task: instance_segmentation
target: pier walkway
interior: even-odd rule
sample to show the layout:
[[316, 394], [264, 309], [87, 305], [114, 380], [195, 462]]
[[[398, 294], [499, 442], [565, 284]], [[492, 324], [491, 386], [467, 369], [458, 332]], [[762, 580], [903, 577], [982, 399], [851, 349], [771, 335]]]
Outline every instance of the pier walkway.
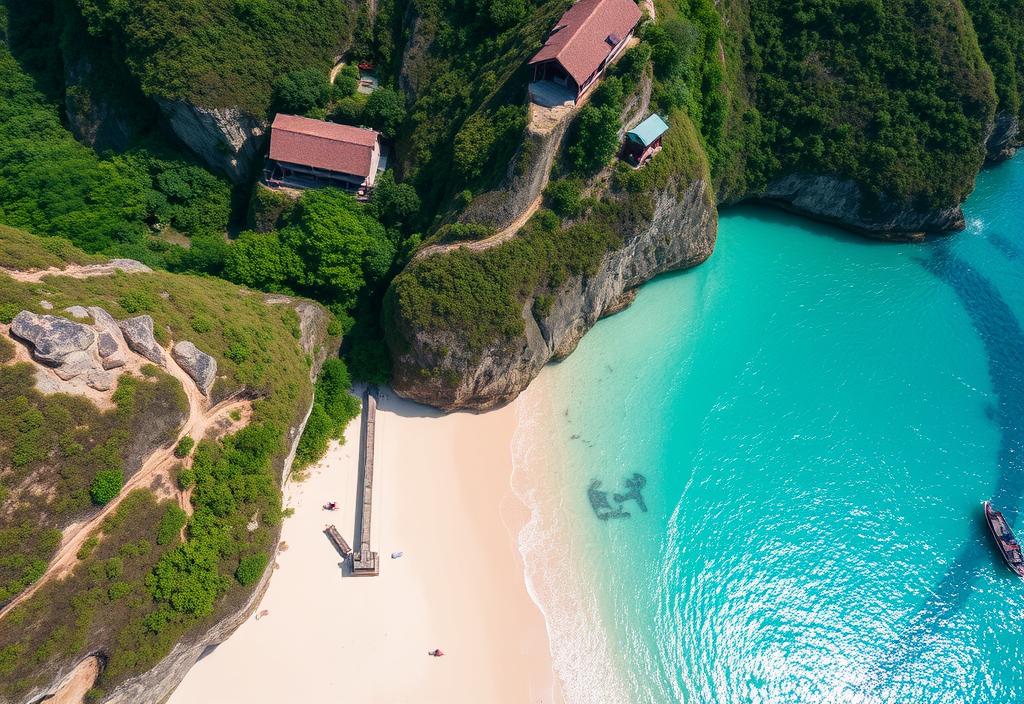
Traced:
[[357, 500], [357, 509], [359, 513], [359, 529], [358, 549], [353, 553], [352, 576], [375, 576], [379, 574], [379, 562], [378, 553], [371, 550], [371, 530], [375, 420], [377, 402], [376, 395], [376, 387], [371, 386], [365, 391], [362, 416], [360, 470], [360, 484]]

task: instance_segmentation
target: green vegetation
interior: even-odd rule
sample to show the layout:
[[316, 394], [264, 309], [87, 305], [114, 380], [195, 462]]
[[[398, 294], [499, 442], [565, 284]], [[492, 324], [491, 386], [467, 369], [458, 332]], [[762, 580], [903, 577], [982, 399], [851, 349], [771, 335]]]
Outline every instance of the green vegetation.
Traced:
[[160, 265], [161, 257], [146, 246], [150, 229], [158, 224], [201, 237], [219, 235], [227, 226], [229, 211], [229, 189], [226, 183], [189, 160], [173, 154], [155, 143], [118, 155], [100, 158], [93, 151], [75, 141], [61, 123], [55, 104], [36, 88], [33, 78], [23, 71], [4, 44], [0, 42], [0, 222], [68, 239], [87, 251], [129, 256]]
[[578, 179], [567, 178], [551, 181], [544, 191], [545, 205], [561, 217], [573, 218], [583, 213], [584, 207], [582, 196], [582, 182]]
[[124, 479], [123, 472], [118, 469], [103, 469], [98, 472], [94, 478], [89, 490], [91, 500], [94, 504], [101, 505], [108, 503], [117, 496], [124, 484]]
[[962, 201], [973, 187], [974, 178], [984, 158], [983, 140], [995, 106], [993, 83], [969, 20], [959, 4], [937, 0], [923, 2], [862, 0], [839, 3], [822, 3], [811, 1], [751, 0], [749, 7], [750, 34], [746, 38], [747, 64], [756, 81], [754, 94], [762, 148], [752, 145], [747, 168], [751, 182], [760, 184], [782, 172], [830, 173], [855, 179], [872, 192], [933, 206]]
[[183, 0], [172, 5], [154, 0], [78, 0], [89, 31], [113, 44], [113, 50], [124, 56], [125, 61], [146, 95], [171, 100], [186, 100], [208, 108], [237, 106], [255, 115], [264, 115], [270, 103], [276, 78], [301, 69], [317, 70], [325, 82], [332, 56], [351, 41], [353, 21], [348, 4], [342, 0]]
[[995, 88], [998, 99], [999, 110], [1013, 115], [1024, 116], [1024, 6], [1012, 0], [964, 0], [964, 5], [970, 13], [984, 55], [994, 75]]
[[[451, 335], [463, 341], [467, 348], [478, 354], [493, 345], [499, 345], [523, 332], [522, 302], [555, 289], [570, 276], [594, 274], [603, 255], [622, 241], [612, 223], [617, 210], [608, 204], [599, 204], [602, 217], [563, 229], [555, 213], [542, 210], [533, 217], [517, 238], [482, 252], [473, 252], [463, 249], [414, 261], [392, 284], [385, 307], [393, 349], [405, 349], [408, 335], [417, 330], [428, 330], [440, 337]], [[438, 367], [433, 373], [444, 374], [453, 371]]]
[[317, 108], [325, 109], [331, 96], [331, 89], [326, 75], [321, 71], [314, 69], [304, 68], [294, 70], [277, 78], [274, 84], [274, 101], [273, 106], [275, 111], [300, 115], [305, 115]]
[[[135, 470], [131, 458], [154, 450], [163, 440], [163, 433], [173, 432], [184, 418], [185, 396], [175, 379], [161, 372], [153, 381], [123, 376], [116, 399], [118, 410], [103, 414], [82, 397], [40, 394], [35, 388], [32, 367], [26, 363], [0, 367], [0, 397], [5, 401], [5, 412], [0, 415], [0, 468], [0, 497], [7, 508], [0, 519], [0, 603], [4, 603], [38, 578], [61, 540], [59, 529], [96, 504], [106, 504], [122, 489], [125, 469]], [[142, 423], [149, 427], [149, 433], [133, 434]], [[27, 477], [32, 477], [32, 486], [24, 484]]]
[[174, 450], [174, 455], [179, 458], [185, 458], [190, 454], [195, 444], [194, 440], [191, 436], [187, 435], [180, 439]]
[[259, 580], [262, 576], [268, 563], [267, 555], [261, 554], [246, 556], [240, 560], [239, 565], [235, 572], [235, 576], [239, 583], [244, 586], [250, 586]]
[[[192, 488], [193, 518], [187, 525], [184, 511], [170, 504], [158, 505], [148, 489], [130, 493], [78, 553], [78, 565], [67, 579], [49, 582], [0, 622], [0, 652], [24, 653], [0, 681], [0, 698], [14, 698], [40, 682], [48, 670], [38, 665], [56, 659], [71, 660], [99, 648], [110, 657], [100, 684], [105, 690], [153, 665], [186, 633], [202, 626], [202, 618], [235, 609], [247, 597], [252, 571], [267, 560], [276, 539], [280, 516], [279, 474], [285, 450], [284, 429], [298, 423], [312, 394], [307, 359], [295, 339], [296, 313], [288, 306], [266, 305], [260, 297], [221, 280], [159, 273], [48, 280], [46, 297], [59, 309], [73, 304], [100, 305], [120, 316], [124, 303], [145, 300], [161, 343], [187, 338], [216, 357], [221, 375], [211, 394], [214, 402], [244, 388], [256, 397], [250, 426], [218, 442], [204, 441], [195, 450], [192, 469], [177, 472], [179, 485]], [[0, 418], [0, 483], [5, 509], [0, 525], [0, 602], [7, 601], [39, 577], [60, 540], [60, 527], [91, 512], [93, 501], [108, 501], [153, 449], [174, 441], [188, 407], [178, 381], [150, 364], [142, 368], [142, 376], [123, 376], [113, 397], [117, 409], [101, 412], [83, 397], [39, 394], [28, 363], [0, 366], [0, 397], [10, 402]], [[87, 257], [64, 240], [37, 237], [0, 227], [0, 255], [58, 266], [65, 262], [52, 252], [66, 252], [69, 259]], [[0, 298], [20, 309], [40, 310], [37, 287], [0, 276]], [[259, 519], [256, 530], [248, 530], [254, 514]], [[34, 491], [23, 490], [30, 475]], [[244, 560], [248, 568], [235, 575]]]
[[594, 92], [592, 98], [579, 112], [573, 124], [568, 146], [566, 151], [571, 168], [578, 176], [591, 176], [608, 164], [620, 147], [618, 132], [621, 126], [621, 116], [624, 100], [624, 90], [621, 79], [615, 76], [608, 76]]
[[157, 545], [165, 545], [176, 541], [188, 518], [186, 512], [178, 506], [173, 504], [169, 504], [166, 509], [160, 521], [158, 528], [156, 541]]
[[326, 359], [316, 384], [314, 402], [306, 427], [298, 445], [292, 470], [300, 470], [319, 460], [324, 454], [331, 439], [343, 439], [343, 432], [348, 423], [360, 414], [360, 401], [350, 393], [352, 382], [345, 364], [340, 358]]

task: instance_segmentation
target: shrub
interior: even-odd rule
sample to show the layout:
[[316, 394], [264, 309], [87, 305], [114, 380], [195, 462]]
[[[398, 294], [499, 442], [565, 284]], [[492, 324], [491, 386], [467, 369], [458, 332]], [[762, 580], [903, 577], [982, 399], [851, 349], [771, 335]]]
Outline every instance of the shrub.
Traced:
[[347, 70], [351, 66], [346, 66], [339, 72], [334, 81], [332, 93], [335, 100], [351, 96], [355, 93], [358, 87], [359, 83], [358, 69], [352, 65], [351, 68], [355, 68], [355, 77]]
[[6, 324], [10, 324], [15, 316], [21, 311], [21, 307], [13, 303], [0, 303], [0, 322]]
[[179, 458], [186, 458], [191, 452], [195, 443], [192, 437], [188, 435], [186, 435], [180, 439], [174, 451], [174, 455]]
[[385, 136], [392, 137], [396, 136], [399, 128], [405, 118], [405, 107], [401, 96], [393, 89], [386, 87], [381, 87], [373, 92], [367, 100], [362, 115], [363, 119], [372, 127], [382, 132]]
[[241, 559], [235, 573], [235, 577], [241, 585], [248, 586], [255, 583], [260, 579], [268, 564], [268, 557], [263, 554], [256, 554]]
[[157, 307], [157, 303], [153, 297], [149, 292], [141, 290], [134, 290], [123, 295], [118, 298], [118, 304], [130, 315], [152, 311]]
[[187, 490], [195, 485], [195, 472], [191, 469], [183, 469], [178, 472], [177, 482], [180, 489]]
[[574, 133], [571, 145], [568, 149], [568, 155], [574, 171], [581, 175], [589, 175], [595, 173], [608, 163], [619, 147], [618, 131], [620, 124], [619, 109], [609, 105], [598, 107], [588, 104], [581, 109], [574, 125]]
[[274, 107], [278, 112], [282, 112], [303, 115], [316, 108], [322, 108], [326, 106], [330, 97], [330, 87], [326, 77], [319, 70], [306, 68], [291, 71], [279, 77], [274, 83]]
[[562, 217], [571, 218], [578, 216], [583, 212], [583, 203], [581, 195], [581, 182], [577, 179], [560, 179], [549, 184], [544, 192], [546, 203], [549, 208]]
[[117, 496], [124, 484], [124, 477], [121, 469], [107, 469], [98, 471], [90, 487], [89, 493], [94, 504], [101, 505], [106, 504]]
[[478, 223], [461, 223], [458, 222], [445, 225], [438, 229], [437, 234], [438, 241], [443, 242], [468, 241], [484, 239], [494, 233], [495, 229], [491, 226]]
[[177, 505], [170, 504], [163, 515], [158, 526], [156, 542], [159, 546], [169, 544], [177, 540], [180, 534], [181, 530], [185, 525], [187, 520], [187, 513]]
[[99, 540], [97, 536], [94, 535], [87, 538], [76, 553], [76, 558], [79, 560], [84, 560], [88, 558], [94, 548], [99, 544]]

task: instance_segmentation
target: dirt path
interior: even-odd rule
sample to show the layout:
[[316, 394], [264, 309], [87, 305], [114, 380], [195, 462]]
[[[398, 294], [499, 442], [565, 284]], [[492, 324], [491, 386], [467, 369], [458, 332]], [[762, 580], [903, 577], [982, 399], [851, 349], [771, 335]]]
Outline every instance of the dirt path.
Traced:
[[27, 283], [40, 283], [45, 276], [66, 276], [81, 279], [99, 276], [111, 275], [119, 271], [127, 273], [152, 273], [152, 269], [136, 260], [115, 259], [105, 263], [86, 265], [71, 264], [62, 269], [52, 267], [47, 269], [31, 271], [24, 271], [0, 268], [1, 272], [20, 282]]
[[56, 693], [44, 700], [50, 704], [81, 704], [87, 692], [93, 687], [100, 672], [100, 660], [95, 656], [90, 656], [79, 663], [72, 672], [60, 685]]
[[420, 250], [415, 254], [414, 259], [421, 259], [436, 254], [452, 251], [456, 249], [463, 248], [475, 251], [483, 251], [496, 246], [514, 237], [519, 231], [539, 209], [543, 201], [543, 196], [538, 196], [509, 226], [481, 240], [448, 243], [430, 245]]
[[177, 502], [191, 514], [190, 492], [178, 492], [170, 470], [180, 461], [174, 454], [174, 449], [180, 439], [187, 435], [197, 438], [203, 438], [209, 429], [236, 410], [242, 411], [251, 404], [249, 400], [227, 399], [208, 409], [208, 400], [201, 393], [193, 380], [175, 363], [169, 361], [164, 370], [180, 382], [188, 399], [188, 415], [173, 442], [153, 452], [134, 475], [128, 479], [118, 495], [85, 523], [74, 523], [65, 528], [61, 544], [44, 573], [39, 579], [0, 610], [0, 620], [17, 605], [30, 597], [51, 579], [65, 577], [78, 563], [77, 553], [85, 542], [102, 524], [103, 520], [114, 512], [126, 496], [135, 489], [149, 486], [160, 480], [170, 488], [171, 496], [176, 495]]
[[[512, 223], [495, 233], [480, 240], [427, 245], [415, 253], [413, 260], [421, 259], [437, 254], [441, 254], [463, 248], [473, 251], [483, 251], [497, 246], [514, 237], [543, 204], [543, 191], [549, 180], [550, 172], [544, 175], [540, 188], [540, 193]], [[544, 107], [531, 102], [528, 130], [535, 133], [546, 133], [553, 130], [564, 121], [570, 120], [588, 101], [591, 95], [595, 92], [600, 81], [596, 82], [573, 106]], [[639, 39], [634, 36], [609, 65], [613, 65], [628, 51], [639, 43]], [[641, 0], [641, 6], [646, 9], [652, 21], [656, 18], [653, 0]]]

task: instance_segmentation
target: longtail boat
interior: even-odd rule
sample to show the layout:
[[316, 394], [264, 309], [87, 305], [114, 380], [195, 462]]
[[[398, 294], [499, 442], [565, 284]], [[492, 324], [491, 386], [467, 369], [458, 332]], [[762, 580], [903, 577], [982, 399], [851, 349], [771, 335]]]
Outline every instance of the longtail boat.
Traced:
[[991, 502], [985, 500], [984, 507], [986, 521], [999, 550], [1007, 564], [1019, 577], [1024, 578], [1024, 555], [1020, 546], [1002, 513], [992, 507]]

